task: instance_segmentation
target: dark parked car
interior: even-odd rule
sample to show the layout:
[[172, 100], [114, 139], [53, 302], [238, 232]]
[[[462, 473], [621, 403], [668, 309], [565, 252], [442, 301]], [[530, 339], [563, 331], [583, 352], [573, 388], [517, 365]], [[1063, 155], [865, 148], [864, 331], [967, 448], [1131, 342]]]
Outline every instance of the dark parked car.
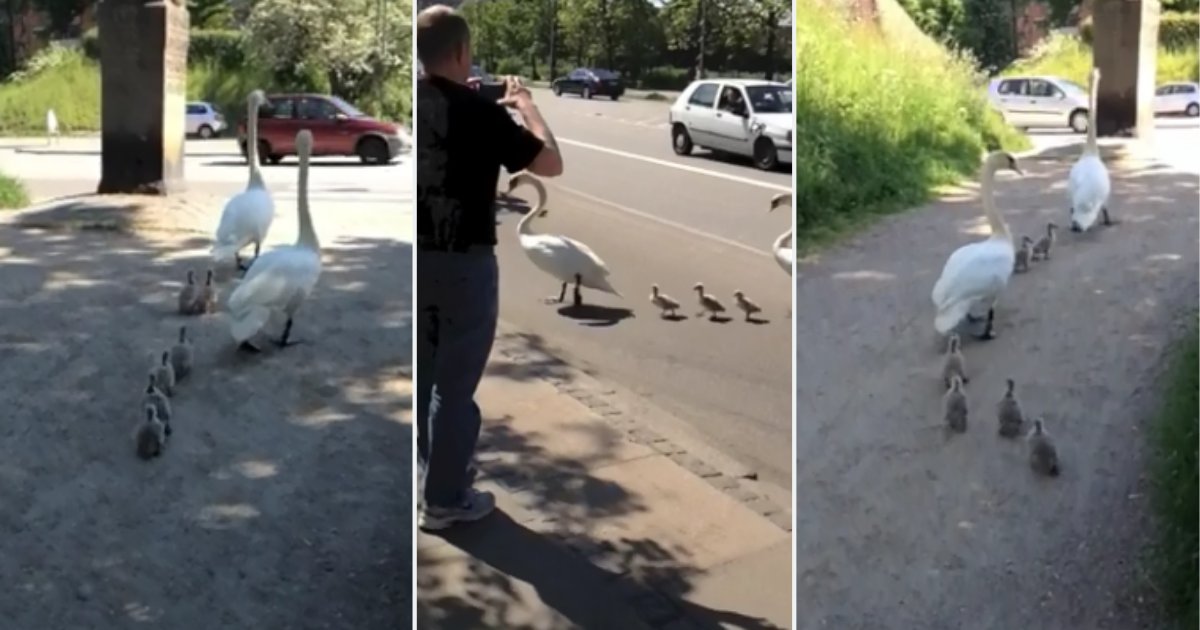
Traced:
[[[276, 164], [285, 156], [296, 154], [295, 139], [300, 129], [309, 129], [313, 135], [313, 156], [358, 156], [364, 163], [387, 164], [400, 152], [402, 145], [398, 126], [374, 119], [336, 96], [313, 94], [274, 94], [267, 97], [268, 103], [261, 108], [259, 114], [259, 157], [262, 162]], [[245, 156], [246, 127], [243, 122], [238, 128], [239, 146]]]
[[567, 93], [579, 94], [586, 99], [590, 99], [596, 95], [608, 96], [614, 101], [624, 94], [625, 87], [621, 78], [618, 74], [608, 70], [598, 69], [578, 68], [567, 75], [554, 80], [550, 86], [557, 96]]

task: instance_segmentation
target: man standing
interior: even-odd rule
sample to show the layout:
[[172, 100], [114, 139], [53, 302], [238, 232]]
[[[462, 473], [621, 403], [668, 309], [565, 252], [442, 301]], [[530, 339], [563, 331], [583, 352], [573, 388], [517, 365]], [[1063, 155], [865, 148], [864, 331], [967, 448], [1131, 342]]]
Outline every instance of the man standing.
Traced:
[[[431, 531], [482, 518], [495, 509], [494, 495], [474, 489], [473, 457], [481, 425], [481, 413], [473, 399], [494, 340], [498, 314], [498, 269], [496, 257], [495, 197], [501, 165], [510, 173], [526, 171], [545, 177], [559, 176], [563, 168], [557, 145], [526, 88], [515, 77], [506, 78], [506, 96], [499, 103], [486, 100], [467, 85], [472, 63], [469, 25], [461, 15], [447, 6], [437, 5], [419, 12], [416, 28], [417, 54], [424, 73], [417, 86], [417, 407], [416, 422], [422, 503], [418, 526]], [[527, 126], [517, 124], [505, 108], [517, 109]]]

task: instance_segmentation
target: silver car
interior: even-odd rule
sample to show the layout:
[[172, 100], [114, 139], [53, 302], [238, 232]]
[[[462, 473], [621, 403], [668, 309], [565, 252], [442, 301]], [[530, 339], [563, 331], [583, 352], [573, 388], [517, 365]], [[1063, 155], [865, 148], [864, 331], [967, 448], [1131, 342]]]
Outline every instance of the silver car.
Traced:
[[224, 116], [209, 103], [205, 102], [189, 102], [186, 106], [186, 134], [196, 136], [205, 139], [211, 138], [219, 135], [228, 128]]
[[728, 153], [752, 158], [754, 165], [763, 170], [775, 170], [779, 164], [790, 164], [792, 159], [793, 99], [791, 87], [781, 83], [759, 80], [714, 78], [695, 81], [682, 92], [669, 111], [672, 145], [677, 155], [690, 155], [695, 147], [702, 147], [718, 153]]
[[1154, 111], [1156, 115], [1163, 115], [1184, 114], [1189, 117], [1195, 117], [1200, 116], [1200, 84], [1188, 82], [1167, 83], [1156, 89], [1154, 100]]
[[990, 104], [1001, 113], [1009, 124], [1020, 129], [1037, 128], [1069, 128], [1079, 133], [1087, 132], [1088, 125], [1088, 96], [1086, 88], [1066, 79], [1052, 76], [1011, 76], [994, 79], [988, 85], [988, 96]]

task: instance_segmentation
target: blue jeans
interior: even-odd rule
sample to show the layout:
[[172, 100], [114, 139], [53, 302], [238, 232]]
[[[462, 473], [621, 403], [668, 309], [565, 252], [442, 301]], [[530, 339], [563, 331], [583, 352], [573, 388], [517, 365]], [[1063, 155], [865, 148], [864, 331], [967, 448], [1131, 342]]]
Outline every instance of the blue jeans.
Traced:
[[417, 404], [416, 425], [422, 497], [428, 507], [455, 507], [461, 504], [472, 481], [468, 476], [481, 426], [481, 412], [474, 398], [494, 341], [498, 317], [498, 266], [493, 248], [481, 248], [465, 253], [449, 253], [417, 250]]

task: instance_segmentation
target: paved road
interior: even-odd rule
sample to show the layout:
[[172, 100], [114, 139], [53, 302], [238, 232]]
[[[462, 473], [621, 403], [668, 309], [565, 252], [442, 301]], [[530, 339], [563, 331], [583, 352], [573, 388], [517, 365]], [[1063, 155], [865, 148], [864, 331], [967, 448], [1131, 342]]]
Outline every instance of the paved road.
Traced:
[[[35, 201], [59, 196], [94, 192], [100, 176], [99, 139], [95, 137], [65, 138], [60, 144], [48, 146], [40, 139], [0, 139], [0, 170], [25, 181]], [[357, 159], [322, 158], [314, 161], [310, 182], [311, 198], [315, 203], [337, 201], [388, 206], [412, 202], [412, 163], [403, 155], [391, 165], [380, 167], [361, 165]], [[210, 141], [189, 141], [186, 148], [185, 173], [189, 189], [213, 194], [231, 195], [245, 187], [247, 175], [246, 166], [233, 140], [219, 139]], [[279, 165], [263, 167], [264, 177], [279, 202], [295, 200], [296, 175], [294, 158]]]
[[[686, 431], [778, 486], [790, 489], [791, 356], [790, 281], [769, 255], [770, 243], [791, 224], [789, 211], [766, 212], [771, 196], [790, 189], [790, 173], [761, 173], [749, 165], [724, 163], [705, 157], [678, 158], [672, 153], [666, 126], [666, 102], [585, 100], [575, 97], [556, 98], [548, 91], [535, 89], [535, 98], [563, 147], [567, 174], [549, 183], [549, 215], [538, 222], [537, 230], [565, 234], [587, 243], [606, 261], [625, 300], [589, 292], [585, 299], [613, 309], [630, 308], [635, 316], [607, 325], [559, 314], [559, 307], [542, 304], [539, 299], [558, 291], [557, 284], [528, 263], [514, 235], [520, 213], [501, 213], [502, 318], [542, 337], [557, 351], [622, 390], [636, 393], [688, 424]], [[692, 285], [700, 280], [732, 308], [732, 293], [739, 288], [764, 307], [768, 324], [713, 323], [697, 317]], [[663, 321], [647, 300], [651, 282], [686, 305], [684, 322]], [[533, 193], [524, 187], [516, 193], [530, 200]], [[615, 311], [591, 314], [611, 318], [621, 314]]]

